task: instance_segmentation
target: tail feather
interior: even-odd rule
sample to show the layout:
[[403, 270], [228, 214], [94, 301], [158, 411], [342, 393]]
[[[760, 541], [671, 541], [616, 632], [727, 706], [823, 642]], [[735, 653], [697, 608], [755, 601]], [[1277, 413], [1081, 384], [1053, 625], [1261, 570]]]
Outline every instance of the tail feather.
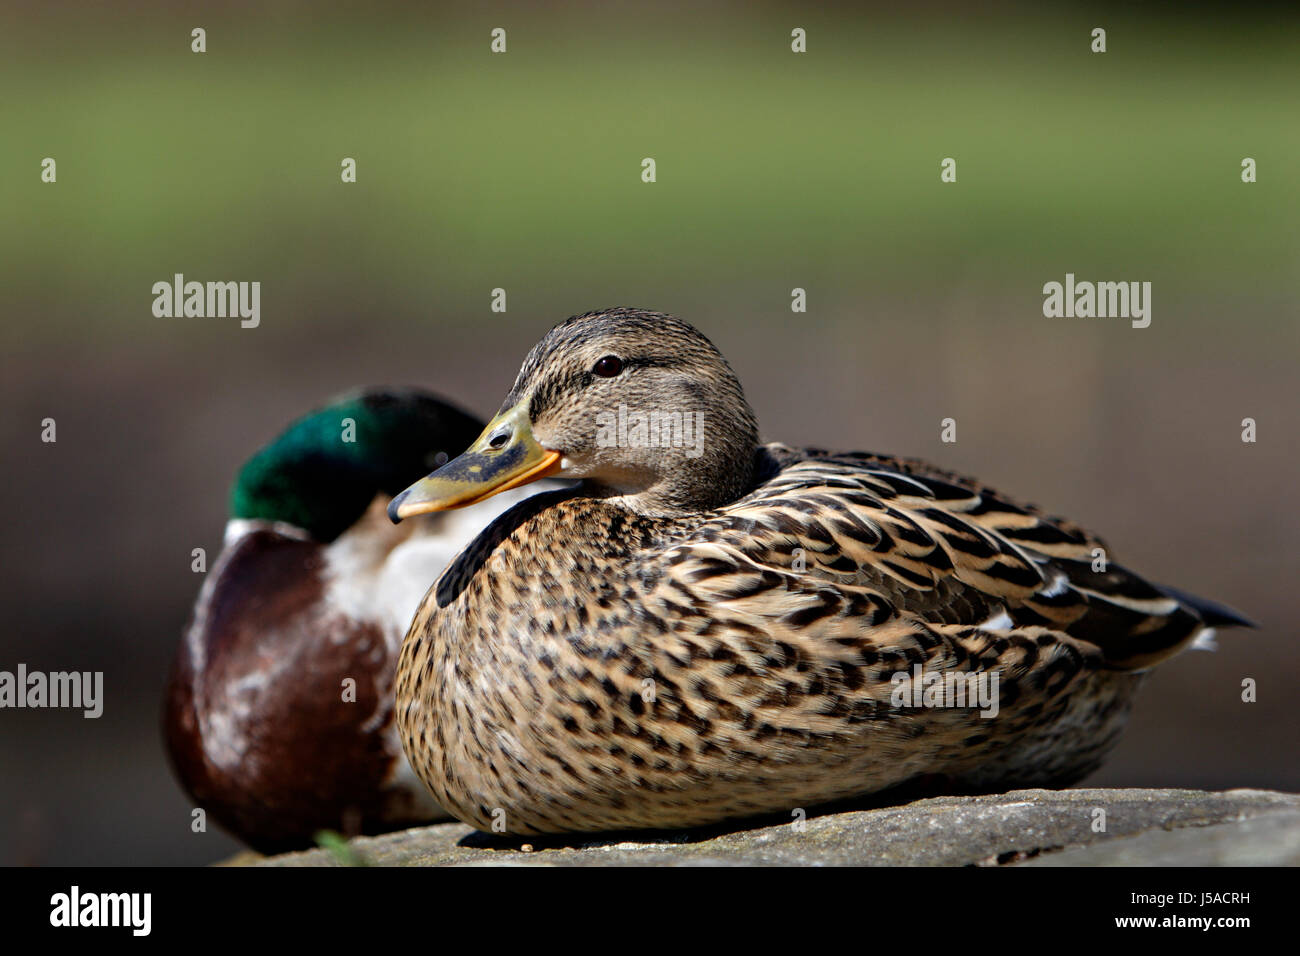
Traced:
[[1235, 610], [1215, 601], [1199, 597], [1166, 585], [1158, 585], [1159, 590], [1194, 612], [1203, 620], [1208, 627], [1244, 627], [1257, 629], [1259, 625]]

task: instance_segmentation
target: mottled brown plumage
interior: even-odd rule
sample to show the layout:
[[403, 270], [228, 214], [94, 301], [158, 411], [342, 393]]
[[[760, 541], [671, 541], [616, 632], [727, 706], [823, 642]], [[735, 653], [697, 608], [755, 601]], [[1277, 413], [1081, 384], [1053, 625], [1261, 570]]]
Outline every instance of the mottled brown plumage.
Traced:
[[[397, 669], [397, 720], [409, 760], [438, 802], [467, 824], [519, 834], [691, 826], [856, 797], [927, 778], [961, 790], [1066, 785], [1093, 771], [1116, 740], [1145, 669], [1181, 649], [1208, 625], [1246, 623], [1225, 609], [1151, 585], [1112, 562], [1095, 571], [1102, 542], [1069, 522], [1041, 514], [974, 481], [913, 460], [757, 444], [755, 421], [733, 373], [708, 340], [683, 321], [657, 313], [615, 310], [576, 317], [556, 327], [529, 355], [501, 413], [467, 455], [487, 486], [507, 479], [512, 450], [521, 443], [562, 455], [560, 476], [583, 479], [576, 488], [532, 497], [501, 516], [443, 573], [412, 622]], [[596, 439], [598, 416], [618, 406], [705, 413], [703, 452], [671, 447], [609, 447]], [[922, 673], [999, 675], [998, 715], [984, 718], [975, 706], [898, 706], [895, 677], [920, 665]], [[404, 516], [447, 506], [440, 471], [398, 497], [389, 513]], [[622, 370], [609, 379], [592, 371], [603, 356], [614, 356]], [[466, 471], [453, 469], [460, 504]]]

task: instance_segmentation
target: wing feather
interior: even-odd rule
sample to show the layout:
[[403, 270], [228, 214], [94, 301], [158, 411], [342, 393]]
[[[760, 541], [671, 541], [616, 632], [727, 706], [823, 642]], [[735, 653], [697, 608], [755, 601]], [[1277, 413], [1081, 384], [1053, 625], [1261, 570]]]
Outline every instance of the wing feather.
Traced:
[[769, 473], [754, 492], [712, 515], [698, 534], [665, 554], [665, 566], [709, 601], [754, 612], [756, 627], [787, 620], [807, 629], [843, 613], [848, 596], [856, 595], [873, 613], [920, 627], [977, 627], [989, 620], [1006, 621], [1010, 632], [1054, 632], [1097, 649], [1107, 667], [1141, 669], [1177, 651], [1207, 625], [1196, 608], [1113, 562], [1102, 540], [1065, 519], [1045, 515], [1034, 506], [1017, 502], [977, 481], [913, 460], [858, 453], [842, 454], [769, 445]]

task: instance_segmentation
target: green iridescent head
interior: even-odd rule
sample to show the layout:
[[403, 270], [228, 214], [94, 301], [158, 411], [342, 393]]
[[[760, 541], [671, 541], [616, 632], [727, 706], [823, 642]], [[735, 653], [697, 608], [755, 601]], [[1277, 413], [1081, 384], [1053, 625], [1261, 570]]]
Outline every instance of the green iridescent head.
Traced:
[[237, 476], [230, 498], [231, 517], [283, 522], [307, 531], [314, 540], [327, 543], [335, 539], [360, 518], [377, 494], [394, 495], [466, 447], [481, 431], [484, 423], [428, 393], [410, 388], [361, 389], [297, 420], [245, 464]]

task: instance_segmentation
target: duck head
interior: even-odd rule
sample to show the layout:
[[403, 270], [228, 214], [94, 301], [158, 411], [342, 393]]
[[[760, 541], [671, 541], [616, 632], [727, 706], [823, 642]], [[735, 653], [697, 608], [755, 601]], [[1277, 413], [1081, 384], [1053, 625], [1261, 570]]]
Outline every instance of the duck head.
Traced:
[[301, 418], [253, 456], [239, 471], [230, 495], [230, 514], [233, 519], [262, 520], [299, 529], [314, 541], [328, 545], [364, 515], [376, 495], [395, 496], [412, 478], [445, 461], [483, 422], [430, 394], [411, 388], [369, 388], [347, 395]]
[[504, 490], [548, 476], [583, 480], [586, 494], [613, 499], [640, 513], [669, 515], [709, 510], [741, 497], [751, 485], [758, 434], [756, 419], [730, 366], [709, 340], [688, 323], [667, 314], [631, 309], [616, 309], [575, 316], [554, 327], [529, 353], [499, 412], [467, 451], [393, 498], [387, 513], [394, 522], [411, 516], [471, 505]]

